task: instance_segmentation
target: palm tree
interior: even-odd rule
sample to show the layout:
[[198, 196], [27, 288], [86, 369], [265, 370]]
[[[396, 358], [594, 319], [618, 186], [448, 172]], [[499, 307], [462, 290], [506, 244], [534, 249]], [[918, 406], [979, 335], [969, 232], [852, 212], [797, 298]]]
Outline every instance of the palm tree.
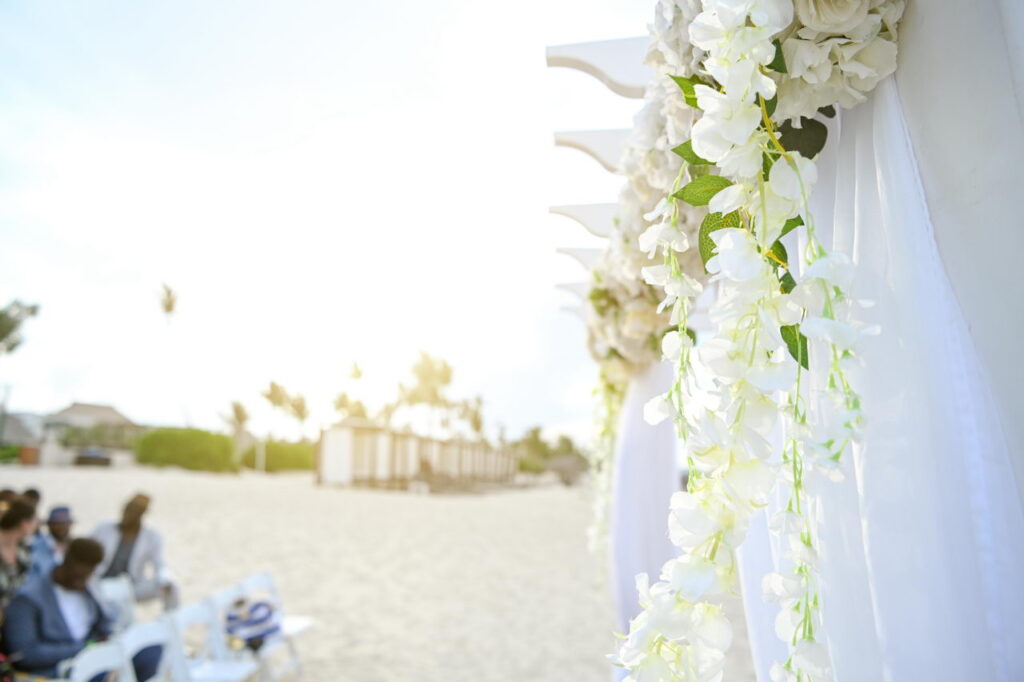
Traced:
[[24, 304], [16, 300], [0, 310], [0, 355], [12, 353], [22, 342], [22, 336], [18, 333], [23, 321], [38, 314], [39, 305]]
[[459, 407], [460, 416], [465, 421], [476, 436], [479, 441], [483, 438], [484, 427], [482, 411], [483, 407], [483, 401], [481, 396], [477, 396], [473, 398], [462, 402]]
[[190, 427], [191, 421], [187, 405], [187, 400], [183, 400], [186, 391], [183, 382], [185, 377], [180, 365], [181, 356], [177, 351], [176, 344], [170, 325], [173, 316], [177, 309], [177, 295], [169, 285], [163, 282], [160, 300], [160, 307], [168, 323], [168, 332], [166, 336], [167, 349], [165, 364], [169, 365], [173, 377], [170, 383], [177, 384], [172, 390], [178, 397], [179, 405], [185, 425]]
[[[19, 332], [20, 327], [25, 320], [38, 314], [39, 306], [34, 304], [24, 304], [16, 300], [0, 310], [0, 355], [12, 353], [22, 342], [22, 338]], [[6, 418], [6, 406], [10, 389], [8, 386], [3, 395], [3, 400], [0, 404], [0, 439], [4, 431]]]
[[399, 403], [411, 406], [422, 404], [428, 406], [431, 412], [431, 435], [433, 435], [433, 426], [438, 416], [438, 411], [448, 410], [452, 406], [444, 394], [444, 390], [452, 383], [453, 369], [447, 362], [440, 358], [434, 358], [421, 350], [419, 359], [412, 369], [415, 382], [411, 387], [399, 385]]
[[250, 416], [244, 405], [238, 401], [231, 402], [231, 412], [223, 417], [231, 430], [234, 442], [234, 452], [235, 460], [237, 461], [242, 450], [243, 440], [246, 434], [246, 427], [249, 422]]
[[340, 415], [342, 419], [349, 417], [367, 418], [367, 412], [364, 404], [360, 401], [351, 399], [348, 394], [343, 392], [338, 395], [334, 402], [334, 408]]
[[175, 311], [177, 302], [177, 296], [170, 286], [164, 283], [162, 285], [161, 308], [162, 310], [169, 320]]
[[287, 393], [283, 387], [275, 382], [271, 381], [268, 388], [260, 394], [274, 407], [280, 409], [289, 403], [290, 399]]
[[231, 404], [231, 413], [224, 418], [234, 433], [239, 433], [244, 431], [250, 418], [246, 408], [240, 401], [233, 401]]
[[291, 399], [287, 392], [281, 385], [271, 381], [268, 388], [260, 394], [271, 404], [271, 407], [288, 413]]
[[300, 438], [305, 441], [305, 433], [304, 426], [310, 415], [306, 401], [304, 397], [300, 395], [296, 395], [291, 398], [288, 405], [288, 409], [292, 415], [299, 422], [300, 430]]

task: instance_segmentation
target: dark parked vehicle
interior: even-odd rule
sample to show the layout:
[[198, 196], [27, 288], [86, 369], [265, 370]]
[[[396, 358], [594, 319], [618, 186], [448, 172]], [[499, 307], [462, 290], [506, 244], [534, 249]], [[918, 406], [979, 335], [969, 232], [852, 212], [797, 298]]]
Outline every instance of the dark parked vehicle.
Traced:
[[89, 466], [111, 466], [112, 460], [100, 447], [90, 446], [83, 449], [74, 461], [74, 465]]

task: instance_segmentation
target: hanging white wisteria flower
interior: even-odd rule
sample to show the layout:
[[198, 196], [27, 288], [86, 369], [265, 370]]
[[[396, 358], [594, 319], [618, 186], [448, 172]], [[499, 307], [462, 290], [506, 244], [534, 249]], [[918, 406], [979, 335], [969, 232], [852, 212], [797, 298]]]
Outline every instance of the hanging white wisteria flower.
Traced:
[[[690, 208], [671, 228], [663, 221], [664, 197], [678, 181], [684, 166], [676, 148], [688, 138], [694, 110], [686, 105], [682, 93], [667, 75], [662, 58], [667, 54], [677, 54], [680, 45], [689, 44], [685, 32], [671, 36], [653, 37], [653, 46], [664, 40], [664, 52], [653, 47], [647, 58], [658, 74], [646, 89], [645, 104], [634, 120], [634, 128], [620, 161], [620, 170], [627, 180], [620, 194], [618, 216], [607, 247], [592, 272], [586, 311], [590, 351], [600, 365], [598, 428], [591, 458], [595, 492], [594, 521], [588, 533], [590, 547], [602, 547], [606, 530], [618, 412], [629, 378], [638, 370], [660, 360], [662, 338], [674, 323], [660, 293], [662, 286], [655, 286], [642, 275], [647, 268], [658, 265], [657, 250], [664, 244], [683, 253], [695, 238], [706, 209]], [[704, 271], [695, 254], [685, 266], [693, 272]], [[676, 16], [669, 3], [664, 4], [669, 19]], [[667, 19], [660, 25], [669, 27], [677, 25]], [[653, 36], [658, 26], [651, 26]]]
[[[662, 337], [662, 355], [678, 369], [673, 389], [647, 403], [644, 416], [652, 423], [672, 417], [682, 438], [690, 472], [688, 489], [672, 497], [668, 533], [682, 555], [666, 563], [656, 583], [642, 575], [637, 581], [642, 608], [615, 659], [636, 682], [667, 680], [720, 680], [732, 633], [719, 600], [736, 586], [735, 551], [744, 538], [751, 516], [766, 507], [771, 496], [780, 494], [787, 504], [770, 522], [784, 549], [781, 572], [764, 577], [765, 596], [780, 605], [775, 629], [790, 651], [770, 672], [775, 682], [820, 682], [832, 679], [830, 656], [822, 628], [815, 501], [805, 488], [813, 476], [834, 480], [842, 476], [841, 461], [863, 422], [858, 396], [845, 374], [864, 335], [877, 332], [857, 322], [857, 304], [850, 294], [853, 264], [842, 254], [828, 252], [818, 240], [808, 203], [818, 176], [814, 159], [826, 142], [828, 128], [812, 116], [835, 116], [833, 106], [853, 107], [895, 67], [896, 25], [904, 9], [902, 0], [744, 0], [658, 2], [651, 52], [656, 68], [678, 70], [671, 75], [690, 110], [678, 115], [690, 140], [673, 140], [672, 151], [685, 161], [636, 246], [658, 261], [640, 269], [644, 282], [661, 290], [659, 308], [669, 311], [674, 331]], [[690, 303], [706, 281], [717, 288], [709, 312], [711, 335], [696, 346], [687, 325]], [[686, 225], [695, 207], [708, 207], [695, 237]]]

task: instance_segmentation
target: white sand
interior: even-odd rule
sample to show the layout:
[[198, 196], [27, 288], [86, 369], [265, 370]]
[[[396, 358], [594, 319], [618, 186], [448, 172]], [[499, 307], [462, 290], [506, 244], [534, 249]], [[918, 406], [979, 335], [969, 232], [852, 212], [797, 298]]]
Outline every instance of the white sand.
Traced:
[[[117, 516], [124, 501], [134, 492], [147, 492], [155, 498], [148, 521], [164, 532], [169, 564], [181, 582], [184, 600], [196, 600], [251, 573], [267, 569], [275, 574], [288, 612], [315, 617], [318, 625], [299, 640], [308, 682], [344, 681], [465, 682], [507, 681], [602, 682], [611, 679], [605, 656], [615, 645], [610, 600], [600, 577], [599, 562], [585, 549], [584, 530], [589, 521], [589, 503], [584, 490], [549, 487], [470, 496], [419, 496], [396, 492], [317, 488], [309, 475], [218, 475], [143, 468], [109, 470], [69, 469], [29, 469], [0, 467], [0, 487], [40, 487], [44, 509], [59, 503], [71, 504], [78, 521], [76, 532], [87, 533], [98, 521]], [[735, 618], [739, 632], [728, 680], [752, 680], [745, 631]]]

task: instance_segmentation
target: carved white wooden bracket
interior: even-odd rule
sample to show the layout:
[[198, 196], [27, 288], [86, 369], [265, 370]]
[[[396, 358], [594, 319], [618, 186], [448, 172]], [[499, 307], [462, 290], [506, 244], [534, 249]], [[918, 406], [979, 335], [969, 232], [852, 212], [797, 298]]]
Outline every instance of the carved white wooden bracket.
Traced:
[[577, 316], [581, 319], [585, 321], [586, 319], [586, 314], [582, 306], [578, 305], [567, 305], [561, 307], [562, 312], [563, 311]]
[[652, 70], [644, 64], [644, 59], [650, 40], [649, 36], [550, 46], [546, 49], [547, 66], [572, 68], [586, 73], [598, 79], [614, 92], [622, 96], [632, 98], [643, 98], [645, 87], [652, 77]]
[[596, 264], [603, 253], [603, 249], [591, 248], [559, 248], [555, 250], [561, 254], [567, 255], [578, 261], [583, 267], [589, 271]]
[[562, 131], [555, 133], [555, 145], [577, 149], [586, 153], [596, 160], [607, 170], [614, 173], [618, 171], [619, 163], [626, 143], [631, 131], [627, 129], [612, 129], [608, 130]]
[[580, 298], [581, 299], [586, 299], [590, 288], [588, 283], [584, 282], [574, 282], [572, 283], [564, 283], [556, 285], [557, 288], [567, 291]]
[[598, 204], [566, 205], [553, 206], [548, 209], [551, 213], [571, 218], [582, 225], [587, 231], [596, 236], [604, 238], [610, 237], [618, 211], [618, 205], [614, 203], [600, 203]]

